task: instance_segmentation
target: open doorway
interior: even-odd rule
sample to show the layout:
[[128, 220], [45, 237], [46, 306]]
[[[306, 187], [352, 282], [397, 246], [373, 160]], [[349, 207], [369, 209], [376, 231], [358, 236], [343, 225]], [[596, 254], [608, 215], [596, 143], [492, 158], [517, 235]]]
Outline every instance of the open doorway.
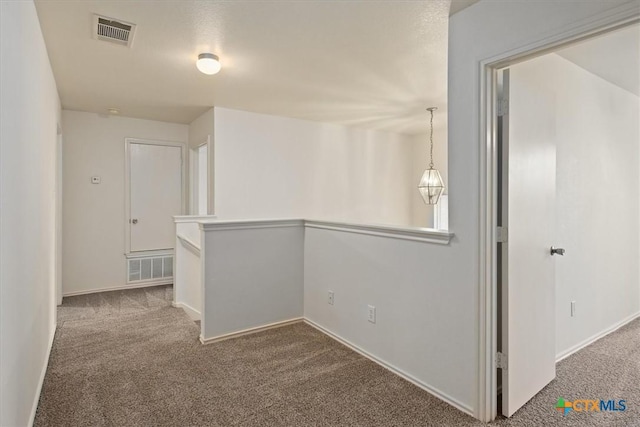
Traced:
[[638, 122], [640, 115], [640, 25], [634, 23], [526, 60], [511, 61], [507, 66], [496, 70], [495, 134], [497, 163], [496, 232], [497, 295], [496, 374], [498, 412], [510, 417], [556, 377], [556, 363], [636, 318], [640, 296], [640, 280], [638, 268], [640, 225], [639, 199], [640, 195], [640, 134]]
[[190, 149], [189, 161], [190, 175], [190, 210], [192, 215], [204, 216], [209, 215], [213, 212], [213, 193], [211, 184], [212, 180], [212, 145], [209, 136], [206, 141], [196, 147]]

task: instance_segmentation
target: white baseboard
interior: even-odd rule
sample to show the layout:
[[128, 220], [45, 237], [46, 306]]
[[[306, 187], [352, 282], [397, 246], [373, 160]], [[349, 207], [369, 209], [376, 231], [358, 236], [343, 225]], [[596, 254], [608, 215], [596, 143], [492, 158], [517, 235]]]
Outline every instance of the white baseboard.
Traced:
[[201, 314], [200, 312], [189, 305], [185, 303], [180, 303], [172, 302], [172, 306], [176, 308], [182, 308], [185, 312], [192, 320], [197, 321], [201, 319]]
[[334, 333], [328, 330], [316, 323], [304, 317], [304, 322], [363, 356], [413, 384], [452, 406], [473, 417], [475, 417], [473, 409], [445, 393], [419, 380], [407, 373], [387, 362], [369, 353], [356, 345]]
[[295, 318], [286, 320], [251, 328], [239, 331], [221, 335], [214, 337], [205, 339], [201, 335], [200, 340], [202, 344], [209, 344], [226, 340], [239, 337], [245, 335], [252, 334], [263, 331], [276, 328], [287, 326], [293, 324], [302, 322], [305, 319], [302, 317]]
[[158, 281], [139, 283], [133, 283], [125, 285], [122, 285], [105, 288], [82, 290], [81, 291], [65, 292], [63, 293], [63, 297], [82, 295], [104, 292], [123, 290], [130, 289], [134, 289], [157, 286], [164, 285], [173, 284], [173, 278], [171, 279], [165, 279]]
[[560, 353], [556, 356], [556, 363], [557, 363], [566, 358], [579, 351], [598, 340], [615, 331], [623, 326], [640, 317], [640, 311], [620, 321], [600, 332], [588, 338], [564, 351]]
[[50, 335], [48, 342], [48, 346], [46, 356], [41, 372], [37, 388], [37, 390], [32, 407], [30, 418], [28, 426], [33, 426], [41, 394], [42, 389], [44, 382], [47, 370], [54, 339], [57, 326], [58, 325], [54, 324], [52, 333]]

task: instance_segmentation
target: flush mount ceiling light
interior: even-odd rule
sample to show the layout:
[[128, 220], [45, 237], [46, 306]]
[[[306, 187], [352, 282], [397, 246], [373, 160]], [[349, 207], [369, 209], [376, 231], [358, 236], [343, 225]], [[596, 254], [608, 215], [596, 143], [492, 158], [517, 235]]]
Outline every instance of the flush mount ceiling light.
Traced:
[[433, 205], [437, 204], [440, 197], [444, 190], [444, 183], [438, 170], [434, 168], [433, 157], [433, 115], [437, 107], [431, 107], [426, 110], [430, 112], [430, 159], [429, 168], [425, 170], [420, 181], [418, 188], [425, 204], [429, 205]]
[[198, 59], [196, 63], [198, 70], [203, 73], [208, 75], [212, 75], [217, 73], [221, 70], [221, 65], [218, 56], [211, 53], [202, 53], [198, 55]]
[[120, 114], [120, 110], [117, 108], [115, 108], [111, 107], [113, 108], [108, 108], [108, 113], [112, 115], [116, 115]]

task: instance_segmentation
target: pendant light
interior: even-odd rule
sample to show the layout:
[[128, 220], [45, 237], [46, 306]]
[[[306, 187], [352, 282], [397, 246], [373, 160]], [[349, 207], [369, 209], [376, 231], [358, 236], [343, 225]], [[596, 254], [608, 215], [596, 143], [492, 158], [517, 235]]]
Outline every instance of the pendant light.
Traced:
[[429, 168], [425, 170], [418, 186], [419, 191], [425, 204], [430, 205], [434, 205], [438, 203], [440, 197], [444, 190], [444, 183], [438, 170], [434, 168], [433, 157], [433, 118], [434, 112], [438, 107], [431, 107], [426, 110], [430, 112], [430, 159]]

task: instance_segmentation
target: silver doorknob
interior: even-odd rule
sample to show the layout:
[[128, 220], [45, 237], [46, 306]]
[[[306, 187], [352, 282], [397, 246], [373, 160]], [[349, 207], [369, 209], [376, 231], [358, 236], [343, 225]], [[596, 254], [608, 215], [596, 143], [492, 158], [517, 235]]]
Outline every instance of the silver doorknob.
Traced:
[[138, 223], [138, 219], [133, 219], [131, 220], [132, 224], [136, 224]]
[[565, 252], [565, 249], [561, 248], [556, 248], [552, 246], [550, 249], [550, 254], [552, 255], [556, 255], [564, 256]]

